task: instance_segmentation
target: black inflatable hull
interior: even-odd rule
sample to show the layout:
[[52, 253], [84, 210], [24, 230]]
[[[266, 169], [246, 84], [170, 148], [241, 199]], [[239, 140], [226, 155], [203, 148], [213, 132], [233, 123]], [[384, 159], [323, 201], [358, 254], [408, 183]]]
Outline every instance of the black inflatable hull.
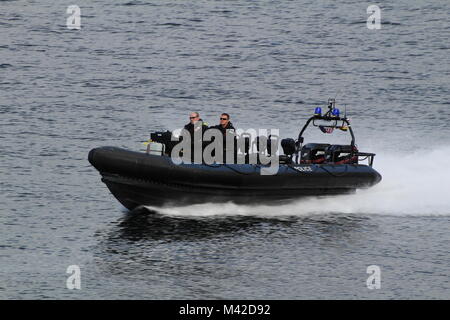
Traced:
[[366, 165], [334, 165], [330, 164], [314, 165], [280, 165], [276, 175], [261, 175], [261, 166], [246, 164], [210, 165], [198, 164], [185, 164], [177, 165], [172, 162], [171, 158], [130, 151], [114, 147], [103, 147], [90, 150], [88, 161], [102, 174], [102, 180], [107, 186], [113, 195], [127, 208], [131, 210], [141, 205], [152, 206], [191, 204], [210, 202], [225, 202], [232, 201], [236, 203], [272, 203], [278, 200], [294, 199], [303, 196], [332, 195], [352, 192], [359, 188], [366, 188], [376, 184], [381, 180], [381, 175], [371, 167]]

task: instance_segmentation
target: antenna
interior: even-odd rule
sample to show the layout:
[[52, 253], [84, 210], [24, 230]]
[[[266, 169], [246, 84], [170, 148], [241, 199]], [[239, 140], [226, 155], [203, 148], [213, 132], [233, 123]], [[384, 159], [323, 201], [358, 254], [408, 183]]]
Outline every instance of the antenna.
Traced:
[[336, 94], [334, 98], [335, 101], [338, 95], [341, 91], [341, 89], [339, 89]]

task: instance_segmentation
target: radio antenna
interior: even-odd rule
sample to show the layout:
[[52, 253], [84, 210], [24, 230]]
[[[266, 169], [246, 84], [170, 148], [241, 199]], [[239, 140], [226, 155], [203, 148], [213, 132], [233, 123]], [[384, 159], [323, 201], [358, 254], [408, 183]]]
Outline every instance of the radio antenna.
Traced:
[[338, 95], [341, 91], [341, 89], [339, 89], [336, 94], [334, 99], [336, 100], [336, 99]]

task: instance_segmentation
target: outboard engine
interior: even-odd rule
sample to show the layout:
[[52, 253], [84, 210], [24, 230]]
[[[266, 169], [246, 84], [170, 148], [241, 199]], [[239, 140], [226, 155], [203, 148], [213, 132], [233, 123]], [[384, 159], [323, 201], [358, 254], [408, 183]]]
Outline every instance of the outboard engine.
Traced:
[[324, 163], [326, 159], [326, 154], [325, 150], [331, 145], [327, 144], [309, 143], [305, 145], [304, 145], [301, 150], [301, 159], [300, 163], [311, 164]]
[[344, 164], [358, 164], [358, 156], [354, 154], [359, 150], [354, 146], [350, 145], [330, 145], [325, 151], [325, 163]]

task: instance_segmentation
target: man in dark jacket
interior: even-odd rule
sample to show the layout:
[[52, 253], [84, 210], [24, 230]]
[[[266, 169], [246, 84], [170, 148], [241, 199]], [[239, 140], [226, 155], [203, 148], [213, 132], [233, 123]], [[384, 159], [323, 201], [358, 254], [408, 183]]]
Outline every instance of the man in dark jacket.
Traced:
[[200, 129], [201, 126], [203, 133], [208, 129], [208, 127], [207, 123], [202, 120], [198, 112], [192, 112], [189, 117], [190, 121], [189, 123], [184, 126], [184, 129], [188, 130], [191, 135], [192, 139], [193, 138], [194, 132]]
[[[195, 159], [194, 156], [195, 152], [194, 145], [196, 142], [202, 148], [197, 150], [199, 152], [203, 152], [203, 149], [205, 145], [203, 141], [203, 136], [208, 127], [207, 123], [202, 120], [198, 112], [191, 112], [189, 118], [190, 122], [183, 127], [190, 133], [191, 139], [191, 159], [193, 163], [196, 160], [202, 161], [201, 159], [202, 153], [200, 155], [199, 159]], [[201, 130], [201, 135], [194, 134]]]
[[235, 141], [235, 129], [233, 125], [230, 121], [230, 115], [226, 113], [222, 113], [220, 117], [220, 123], [217, 125], [210, 128], [217, 129], [222, 133], [223, 137], [223, 150], [224, 162], [226, 162], [226, 156], [227, 152], [230, 152], [234, 154], [234, 163], [236, 160], [236, 143], [234, 143], [233, 149], [229, 150], [227, 149], [226, 142], [227, 136], [231, 136]]
[[225, 137], [227, 130], [233, 130], [230, 132], [234, 132], [235, 128], [234, 127], [230, 121], [230, 117], [229, 114], [225, 113], [222, 113], [220, 119], [220, 124], [213, 127], [211, 128], [219, 129]]

